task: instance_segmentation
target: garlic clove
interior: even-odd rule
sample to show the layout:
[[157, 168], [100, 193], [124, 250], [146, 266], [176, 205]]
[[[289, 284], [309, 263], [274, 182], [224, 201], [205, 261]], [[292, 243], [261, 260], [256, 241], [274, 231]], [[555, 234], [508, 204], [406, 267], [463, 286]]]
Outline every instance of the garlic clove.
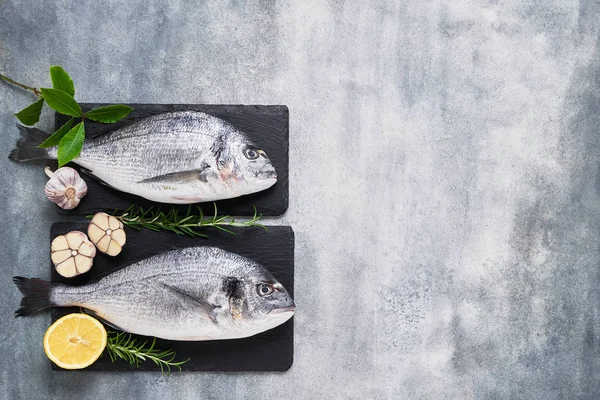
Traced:
[[97, 243], [101, 238], [105, 236], [105, 230], [102, 229], [96, 225], [92, 223], [91, 222], [88, 228], [88, 235], [90, 239], [93, 243]]
[[96, 249], [92, 242], [88, 242], [90, 241], [82, 243], [78, 250], [79, 254], [89, 257], [93, 258], [96, 254]]
[[58, 273], [65, 277], [72, 277], [89, 271], [93, 263], [93, 258], [96, 254], [96, 250], [92, 242], [90, 242], [85, 234], [79, 231], [73, 231], [63, 235], [58, 236], [52, 241], [51, 248], [51, 259]]
[[109, 215], [105, 213], [98, 213], [93, 217], [92, 221], [94, 224], [104, 231], [105, 231], [110, 228], [109, 221]]
[[116, 218], [105, 213], [96, 213], [92, 219], [88, 228], [88, 234], [91, 240], [96, 246], [98, 250], [111, 256], [115, 256], [119, 254], [126, 241], [126, 235], [123, 223]]
[[51, 246], [51, 250], [53, 251], [64, 250], [68, 248], [69, 246], [65, 236], [63, 235], [62, 235], [57, 237], [52, 241]]
[[106, 252], [107, 255], [114, 256], [118, 255], [121, 251], [122, 250], [122, 246], [119, 245], [115, 240], [111, 240], [107, 249]]
[[109, 227], [111, 230], [116, 230], [123, 227], [122, 223], [116, 218], [114, 216], [110, 216], [108, 219]]
[[105, 253], [107, 252], [111, 241], [111, 237], [108, 235], [104, 235], [96, 244], [98, 250]]
[[111, 236], [114, 241], [121, 247], [126, 243], [126, 235], [124, 229], [120, 229], [114, 230]]
[[71, 257], [56, 266], [56, 268], [57, 272], [64, 277], [68, 278], [76, 276], [78, 271], [76, 267], [74, 258], [72, 257]]
[[70, 249], [79, 249], [80, 245], [85, 241], [83, 240], [87, 240], [87, 236], [82, 232], [78, 231], [72, 231], [65, 235], [67, 241]]
[[79, 273], [84, 273], [90, 270], [92, 265], [92, 259], [89, 257], [79, 254], [78, 255], [74, 257], [75, 264], [77, 269]]
[[61, 263], [66, 260], [70, 257], [72, 256], [71, 251], [70, 249], [64, 249], [66, 250], [62, 250], [54, 251], [51, 255], [51, 259], [54, 264], [58, 264]]
[[87, 185], [75, 169], [68, 167], [62, 167], [52, 173], [49, 167], [44, 170], [50, 179], [45, 185], [45, 193], [48, 199], [64, 209], [69, 210], [75, 208], [83, 197], [87, 194]]

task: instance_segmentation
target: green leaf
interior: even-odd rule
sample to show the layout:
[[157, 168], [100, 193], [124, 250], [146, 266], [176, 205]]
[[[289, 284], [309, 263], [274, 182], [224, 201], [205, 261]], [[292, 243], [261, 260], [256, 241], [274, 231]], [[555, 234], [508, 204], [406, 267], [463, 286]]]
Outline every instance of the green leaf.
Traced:
[[82, 115], [81, 107], [79, 105], [71, 95], [61, 90], [50, 88], [40, 88], [43, 97], [51, 108], [62, 114], [63, 114], [75, 117], [81, 117]]
[[60, 141], [71, 128], [74, 119], [72, 118], [55, 132], [41, 144], [37, 148], [46, 148], [53, 147], [58, 145]]
[[82, 149], [84, 140], [85, 138], [84, 123], [80, 122], [67, 133], [60, 141], [58, 147], [58, 159], [59, 167], [61, 167], [77, 157]]
[[22, 110], [15, 114], [14, 114], [19, 120], [21, 122], [25, 125], [30, 126], [35, 125], [39, 120], [42, 108], [44, 103], [44, 99], [40, 97], [40, 99]]
[[120, 104], [115, 105], [111, 105], [103, 107], [96, 108], [89, 111], [84, 115], [85, 117], [95, 121], [106, 123], [112, 123], [120, 120], [127, 116], [134, 109], [128, 106]]
[[75, 89], [74, 84], [72, 80], [68, 74], [61, 66], [56, 65], [50, 67], [50, 74], [53, 86], [53, 88], [63, 91], [71, 96], [75, 96]]

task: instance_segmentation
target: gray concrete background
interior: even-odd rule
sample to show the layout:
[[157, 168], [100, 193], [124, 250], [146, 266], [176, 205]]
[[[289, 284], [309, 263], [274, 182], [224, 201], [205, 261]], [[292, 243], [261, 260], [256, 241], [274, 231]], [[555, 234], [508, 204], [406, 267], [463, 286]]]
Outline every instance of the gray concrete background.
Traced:
[[[293, 225], [297, 235], [295, 364], [287, 373], [190, 373], [166, 377], [148, 373], [52, 373], [40, 343], [50, 316], [14, 320], [12, 316], [20, 297], [9, 277], [16, 275], [48, 277], [49, 225], [59, 219], [43, 196], [44, 174], [39, 166], [16, 165], [1, 157], [0, 304], [0, 397], [5, 399], [80, 398], [84, 397], [189, 399], [212, 398], [516, 399], [598, 398], [599, 388], [600, 132], [599, 2], [545, 0], [489, 1], [316, 1], [268, 2], [50, 1], [0, 0], [0, 70], [28, 84], [49, 85], [47, 66], [61, 63], [75, 80], [78, 101], [113, 102], [287, 104], [290, 109], [291, 204], [288, 214], [269, 223]], [[30, 95], [3, 84], [0, 88], [0, 147], [6, 156], [18, 136], [12, 114], [32, 101]], [[40, 126], [50, 128], [51, 116], [45, 115]]]

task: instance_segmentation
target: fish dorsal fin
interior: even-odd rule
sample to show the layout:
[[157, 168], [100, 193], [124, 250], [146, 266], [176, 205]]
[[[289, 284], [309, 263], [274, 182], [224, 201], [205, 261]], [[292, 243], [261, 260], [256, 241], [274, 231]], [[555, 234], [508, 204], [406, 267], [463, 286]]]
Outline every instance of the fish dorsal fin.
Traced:
[[169, 173], [141, 180], [136, 183], [182, 183], [198, 181], [207, 182], [207, 173], [209, 172], [210, 168], [209, 164], [203, 162], [203, 165], [199, 168], [185, 171], [181, 171]]
[[213, 304], [203, 299], [180, 288], [165, 284], [162, 285], [173, 293], [173, 294], [186, 300], [191, 301], [201, 308], [202, 310], [206, 312], [211, 321], [216, 324], [217, 322], [217, 313], [221, 306]]

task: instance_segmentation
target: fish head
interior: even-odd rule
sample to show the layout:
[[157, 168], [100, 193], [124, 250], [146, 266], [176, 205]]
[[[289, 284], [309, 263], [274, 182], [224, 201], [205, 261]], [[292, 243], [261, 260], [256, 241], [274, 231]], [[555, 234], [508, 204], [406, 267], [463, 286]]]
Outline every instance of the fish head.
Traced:
[[295, 304], [291, 296], [283, 286], [270, 273], [260, 266], [256, 266], [253, 270], [251, 274], [238, 281], [237, 286], [231, 293], [229, 302], [231, 314], [234, 319], [247, 321], [262, 327], [262, 330], [270, 329], [283, 323], [293, 316], [295, 309]]
[[265, 151], [254, 144], [244, 134], [236, 134], [230, 135], [228, 142], [227, 158], [221, 158], [217, 164], [222, 178], [233, 186], [235, 191], [240, 194], [248, 194], [264, 190], [274, 185], [277, 180], [277, 174], [274, 167]]

